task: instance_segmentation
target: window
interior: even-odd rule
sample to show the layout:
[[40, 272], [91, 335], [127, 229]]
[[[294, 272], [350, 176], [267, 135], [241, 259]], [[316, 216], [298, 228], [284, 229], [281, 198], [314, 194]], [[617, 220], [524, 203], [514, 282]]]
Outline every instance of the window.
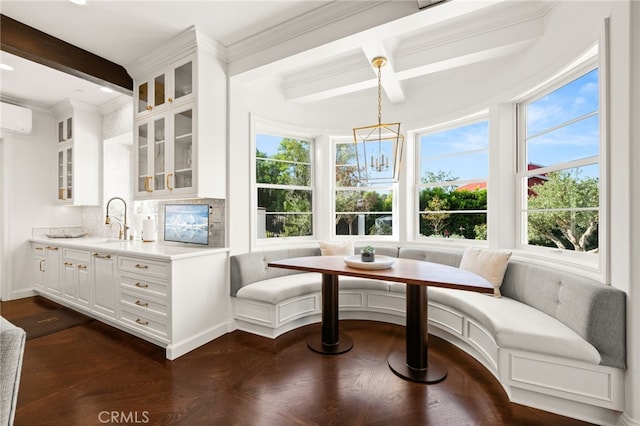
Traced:
[[[395, 211], [393, 197], [396, 184], [361, 180], [360, 175], [365, 176], [362, 170], [358, 170], [358, 163], [356, 153], [356, 146], [352, 139], [335, 141], [334, 210], [335, 235], [384, 236], [394, 236], [394, 223]], [[359, 152], [361, 159], [365, 152]], [[361, 143], [357, 147], [362, 149]]]
[[489, 146], [488, 137], [488, 121], [484, 120], [417, 135], [417, 157], [419, 162], [416, 186], [416, 193], [419, 209], [416, 213], [419, 233], [418, 237], [471, 239], [486, 240], [487, 230], [487, 191]]
[[518, 151], [518, 175], [522, 204], [520, 224], [523, 245], [554, 248], [566, 251], [594, 253], [598, 252], [600, 204], [600, 176], [599, 155], [600, 150], [599, 103], [599, 70], [592, 65], [575, 72], [550, 88], [540, 92], [518, 105], [518, 116], [520, 131]]
[[255, 137], [256, 148], [255, 157], [255, 168], [258, 216], [257, 225], [257, 237], [264, 239], [280, 237], [300, 237], [313, 235], [313, 182], [312, 141], [261, 133], [257, 133]]

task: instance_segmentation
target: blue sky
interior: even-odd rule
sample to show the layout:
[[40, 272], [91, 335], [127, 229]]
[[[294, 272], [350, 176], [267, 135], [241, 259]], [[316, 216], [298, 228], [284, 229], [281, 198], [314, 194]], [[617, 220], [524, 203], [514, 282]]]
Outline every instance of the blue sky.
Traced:
[[[528, 162], [546, 166], [598, 155], [599, 145], [599, 119], [597, 115], [589, 117], [567, 126], [548, 132], [552, 128], [598, 110], [598, 71], [594, 70], [543, 97], [536, 100], [527, 106], [527, 136]], [[421, 169], [423, 177], [425, 171], [450, 171], [453, 176], [463, 179], [487, 178], [488, 152], [476, 152], [487, 147], [488, 135], [488, 126], [487, 121], [427, 135], [421, 136]], [[598, 166], [583, 167], [583, 175], [598, 177]], [[457, 153], [461, 155], [450, 156]]]
[[599, 119], [597, 115], [585, 119], [570, 125], [536, 137], [540, 133], [555, 126], [590, 113], [598, 111], [599, 104], [598, 93], [598, 71], [594, 70], [527, 106], [527, 130], [528, 144], [529, 162], [543, 165], [547, 165], [563, 161], [569, 161], [597, 155], [599, 148]]
[[260, 150], [270, 156], [274, 155], [277, 151], [278, 147], [283, 140], [283, 136], [276, 136], [265, 134], [258, 133], [256, 136], [256, 149]]
[[420, 149], [421, 155], [420, 168], [422, 177], [429, 171], [437, 174], [439, 171], [450, 172], [453, 178], [486, 180], [488, 176], [488, 121], [482, 121], [453, 129], [424, 135], [420, 139]]

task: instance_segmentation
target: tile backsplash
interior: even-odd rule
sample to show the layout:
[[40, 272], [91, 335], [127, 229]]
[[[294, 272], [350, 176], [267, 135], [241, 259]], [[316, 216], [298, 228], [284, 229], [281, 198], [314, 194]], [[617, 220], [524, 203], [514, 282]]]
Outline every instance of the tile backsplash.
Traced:
[[[165, 242], [163, 238], [164, 220], [164, 204], [209, 204], [210, 210], [209, 233], [210, 237], [208, 246], [214, 248], [224, 248], [226, 243], [225, 228], [225, 199], [217, 199], [203, 198], [201, 199], [194, 199], [159, 201], [153, 201], [133, 202], [133, 206], [128, 207], [128, 223], [131, 232], [137, 239], [141, 238], [143, 220], [150, 217], [156, 221], [157, 227], [156, 242], [175, 245], [180, 243]], [[105, 225], [105, 207], [83, 207], [83, 227], [91, 237], [116, 237], [120, 226], [114, 221], [112, 225]]]

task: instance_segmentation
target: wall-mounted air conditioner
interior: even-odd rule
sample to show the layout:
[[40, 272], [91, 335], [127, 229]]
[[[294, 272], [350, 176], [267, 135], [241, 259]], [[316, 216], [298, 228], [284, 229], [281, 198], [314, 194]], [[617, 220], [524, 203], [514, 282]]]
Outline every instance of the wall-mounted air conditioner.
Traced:
[[0, 102], [0, 126], [2, 130], [24, 134], [30, 133], [32, 128], [32, 112], [30, 109], [10, 104], [4, 102]]

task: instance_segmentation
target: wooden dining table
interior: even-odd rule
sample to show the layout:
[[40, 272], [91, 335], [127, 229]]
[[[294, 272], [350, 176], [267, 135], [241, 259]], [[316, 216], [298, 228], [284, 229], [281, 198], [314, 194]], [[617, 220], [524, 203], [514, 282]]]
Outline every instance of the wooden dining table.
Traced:
[[428, 348], [427, 287], [431, 286], [486, 293], [494, 293], [492, 284], [477, 274], [455, 267], [413, 259], [393, 258], [391, 266], [385, 269], [365, 269], [346, 265], [344, 256], [311, 256], [285, 259], [269, 262], [267, 266], [322, 274], [322, 331], [320, 336], [311, 336], [307, 342], [310, 349], [323, 354], [339, 354], [349, 351], [354, 345], [351, 337], [339, 331], [338, 300], [340, 275], [406, 283], [406, 326], [405, 349], [391, 353], [388, 358], [389, 367], [398, 376], [408, 380], [425, 383], [436, 383], [443, 380], [447, 374], [447, 370], [436, 362], [428, 362]]

